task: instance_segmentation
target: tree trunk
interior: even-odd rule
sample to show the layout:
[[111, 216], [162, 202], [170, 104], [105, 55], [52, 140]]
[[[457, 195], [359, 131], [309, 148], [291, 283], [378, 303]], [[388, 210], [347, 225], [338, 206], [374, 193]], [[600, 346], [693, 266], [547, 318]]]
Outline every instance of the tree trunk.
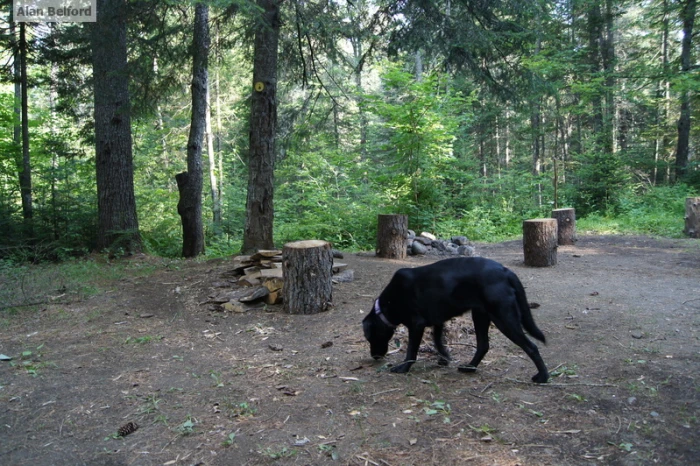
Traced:
[[275, 136], [277, 117], [276, 87], [277, 83], [277, 61], [280, 24], [279, 0], [258, 0], [257, 4], [263, 13], [256, 27], [254, 46], [253, 86], [250, 121], [250, 142], [248, 174], [248, 187], [246, 209], [246, 219], [242, 249], [242, 253], [248, 253], [261, 249], [272, 249], [274, 245], [273, 238], [273, 228], [274, 212], [273, 208], [275, 149]]
[[[676, 152], [675, 169], [676, 179], [680, 179], [686, 174], [689, 157], [689, 146], [691, 123], [691, 98], [689, 89], [684, 89], [681, 94], [681, 101], [680, 116], [678, 122], [678, 136]], [[683, 34], [681, 56], [681, 74], [688, 75], [691, 69], [692, 36], [696, 11], [696, 0], [686, 0], [683, 4], [681, 12], [681, 19], [683, 22]]]
[[194, 257], [204, 252], [204, 239], [202, 215], [202, 190], [203, 182], [202, 153], [206, 121], [207, 108], [209, 39], [208, 6], [203, 3], [198, 3], [195, 8], [195, 16], [193, 40], [193, 60], [191, 92], [192, 96], [192, 106], [191, 123], [187, 148], [187, 172], [181, 173], [176, 176], [180, 198], [178, 205], [178, 212], [181, 216], [183, 231], [183, 246], [182, 253], [184, 257]]
[[406, 215], [378, 215], [377, 241], [376, 244], [376, 254], [378, 257], [392, 259], [404, 259], [407, 254], [408, 218]]
[[525, 265], [535, 267], [545, 267], [557, 265], [557, 245], [558, 239], [557, 224], [557, 220], [552, 218], [542, 218], [523, 221], [523, 239], [524, 261]]
[[604, 34], [601, 32], [601, 58], [603, 70], [605, 74], [605, 87], [604, 92], [605, 106], [603, 118], [603, 125], [604, 133], [603, 146], [606, 153], [611, 156], [614, 152], [614, 117], [616, 113], [614, 96], [616, 83], [614, 74], [616, 58], [615, 53], [614, 30], [615, 30], [613, 4], [612, 0], [605, 0], [604, 29]]
[[209, 170], [210, 186], [212, 201], [212, 217], [214, 226], [214, 230], [217, 236], [221, 233], [221, 202], [218, 182], [217, 171], [216, 154], [214, 148], [214, 138], [211, 121], [211, 108], [210, 89], [207, 85], [206, 120], [206, 133], [207, 149], [209, 165]]
[[685, 226], [684, 233], [691, 238], [700, 238], [700, 197], [686, 198], [686, 205]]
[[32, 188], [31, 165], [29, 142], [28, 109], [28, 100], [27, 57], [26, 23], [20, 22], [19, 26], [20, 85], [21, 89], [21, 129], [22, 151], [22, 163], [19, 178], [22, 208], [23, 215], [25, 226], [25, 233], [30, 239], [33, 235], [32, 221], [33, 215]]
[[662, 65], [662, 79], [659, 90], [659, 97], [662, 102], [662, 108], [658, 109], [660, 116], [657, 122], [662, 132], [661, 139], [657, 138], [655, 157], [652, 179], [652, 184], [655, 185], [661, 182], [662, 178], [659, 168], [666, 160], [669, 152], [670, 138], [667, 128], [670, 120], [670, 103], [671, 97], [669, 75], [670, 77], [669, 54], [669, 18], [667, 1], [664, 0], [662, 4], [663, 15], [662, 26], [662, 41], [661, 45]]
[[285, 244], [283, 250], [283, 274], [284, 278], [283, 295], [283, 306], [284, 312], [292, 314], [314, 314], [325, 311], [332, 305], [332, 275], [333, 257], [330, 243], [317, 240], [309, 240], [307, 241], [299, 241]]
[[92, 57], [94, 88], [95, 137], [96, 141], [96, 171], [98, 210], [97, 246], [99, 250], [110, 248], [122, 248], [125, 253], [141, 250], [141, 240], [139, 232], [134, 191], [132, 143], [128, 83], [126, 29], [127, 4], [125, 0], [98, 0], [96, 7], [98, 17], [92, 28]]
[[577, 240], [576, 235], [576, 229], [575, 224], [576, 220], [575, 213], [575, 209], [571, 208], [563, 208], [559, 209], [552, 210], [552, 218], [556, 219], [557, 223], [558, 239], [557, 241], [558, 245], [574, 245]]

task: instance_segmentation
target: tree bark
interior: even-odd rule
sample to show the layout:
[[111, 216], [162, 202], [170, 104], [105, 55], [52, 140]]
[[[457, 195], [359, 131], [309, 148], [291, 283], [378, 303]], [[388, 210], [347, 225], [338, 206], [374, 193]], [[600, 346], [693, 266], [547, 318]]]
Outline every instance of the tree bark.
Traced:
[[195, 8], [195, 19], [193, 39], [193, 60], [191, 94], [192, 92], [192, 108], [191, 123], [187, 151], [187, 172], [181, 173], [176, 176], [180, 198], [178, 205], [178, 212], [181, 216], [183, 231], [183, 246], [182, 253], [184, 257], [194, 257], [204, 252], [204, 238], [202, 216], [202, 189], [203, 184], [202, 151], [206, 122], [208, 82], [208, 57], [210, 44], [208, 18], [208, 6], [203, 3], [198, 3]]
[[[678, 136], [676, 152], [675, 169], [676, 179], [680, 179], [686, 174], [689, 157], [689, 146], [691, 123], [691, 101], [690, 90], [684, 89], [681, 94], [681, 101], [680, 116], [678, 122]], [[691, 69], [692, 38], [696, 9], [696, 0], [687, 0], [682, 4], [681, 17], [683, 24], [683, 34], [681, 56], [681, 73], [685, 75], [689, 73]]]
[[127, 5], [125, 0], [97, 0], [97, 22], [93, 24], [92, 37], [92, 54], [96, 151], [96, 172], [98, 207], [97, 249], [120, 248], [127, 253], [141, 250], [141, 238], [139, 233], [133, 182], [133, 162], [128, 83], [126, 28]]
[[22, 162], [19, 177], [20, 190], [23, 216], [25, 225], [25, 233], [29, 239], [33, 236], [32, 220], [33, 216], [32, 184], [29, 139], [28, 114], [28, 99], [27, 56], [26, 23], [22, 22], [19, 25], [19, 47], [20, 69], [21, 107], [21, 130], [22, 152]]
[[246, 219], [242, 249], [242, 253], [249, 253], [261, 249], [270, 249], [274, 248], [273, 233], [274, 210], [273, 205], [275, 153], [275, 137], [277, 118], [277, 102], [276, 98], [278, 45], [280, 26], [279, 0], [258, 0], [257, 5], [263, 12], [256, 28], [254, 46], [253, 89], [251, 103], [250, 130], [250, 143], [248, 173], [248, 187], [246, 209]]
[[557, 224], [557, 220], [552, 218], [542, 218], [523, 221], [523, 239], [524, 261], [525, 265], [535, 267], [545, 267], [557, 265], [557, 245], [558, 239]]
[[556, 219], [557, 223], [557, 241], [558, 245], [574, 245], [577, 240], [576, 235], [576, 229], [575, 222], [576, 224], [575, 209], [571, 208], [552, 209], [552, 218]]
[[216, 154], [214, 148], [214, 138], [211, 121], [211, 110], [210, 87], [207, 85], [206, 120], [206, 132], [207, 150], [209, 165], [209, 170], [210, 186], [212, 201], [212, 217], [215, 234], [218, 235], [221, 233], [221, 202], [218, 182], [217, 171]]
[[376, 255], [381, 258], [398, 259], [404, 259], [407, 253], [408, 217], [405, 215], [378, 215], [378, 222], [376, 248]]
[[283, 306], [284, 312], [292, 314], [314, 314], [325, 311], [332, 305], [332, 273], [333, 257], [330, 243], [317, 240], [309, 240], [307, 241], [299, 241], [285, 244], [283, 250], [283, 274], [284, 278], [283, 295]]
[[686, 198], [686, 205], [685, 226], [684, 233], [691, 238], [700, 238], [700, 197]]

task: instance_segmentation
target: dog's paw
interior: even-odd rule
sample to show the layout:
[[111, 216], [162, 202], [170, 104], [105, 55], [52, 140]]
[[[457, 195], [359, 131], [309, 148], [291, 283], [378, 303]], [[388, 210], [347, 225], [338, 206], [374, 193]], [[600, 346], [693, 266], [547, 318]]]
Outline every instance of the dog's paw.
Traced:
[[459, 366], [458, 369], [459, 372], [467, 373], [471, 373], [476, 372], [477, 369], [476, 366], [468, 365], [462, 365], [464, 366]]
[[539, 373], [532, 377], [532, 381], [535, 383], [547, 383], [549, 379], [549, 375], [547, 373], [543, 374]]
[[450, 362], [450, 360], [451, 359], [440, 356], [438, 358], [438, 365], [443, 366], [448, 366]]
[[393, 373], [406, 373], [410, 371], [411, 365], [410, 363], [403, 363], [398, 365], [391, 368], [390, 371]]

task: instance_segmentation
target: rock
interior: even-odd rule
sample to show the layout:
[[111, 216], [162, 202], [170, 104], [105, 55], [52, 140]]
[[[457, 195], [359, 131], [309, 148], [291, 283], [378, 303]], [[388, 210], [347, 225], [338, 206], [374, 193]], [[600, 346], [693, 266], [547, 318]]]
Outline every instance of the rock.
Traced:
[[344, 257], [343, 253], [339, 250], [335, 249], [332, 249], [332, 254], [334, 258], [343, 259]]
[[462, 255], [463, 256], [471, 257], [476, 256], [475, 249], [474, 247], [470, 246], [464, 246], [464, 245], [458, 247], [458, 254]]
[[458, 250], [458, 246], [452, 243], [451, 243], [446, 246], [446, 252], [447, 252], [452, 255], [456, 255], [459, 254]]
[[407, 235], [407, 239], [411, 240], [415, 238], [416, 236], [416, 235], [414, 231], [409, 229]]
[[418, 241], [414, 241], [411, 248], [413, 254], [416, 255], [423, 255], [427, 253], [427, 249], [425, 245]]
[[333, 275], [332, 280], [335, 283], [339, 283], [350, 282], [354, 280], [354, 270], [350, 269], [347, 269], [337, 274]]
[[420, 235], [420, 237], [422, 237], [430, 239], [432, 241], [433, 241], [437, 240], [436, 236], [433, 235], [433, 234], [426, 232], [422, 232]]
[[465, 246], [469, 244], [469, 239], [465, 236], [453, 236], [450, 240], [450, 241], [458, 246]]
[[445, 243], [442, 241], [435, 240], [431, 242], [431, 246], [438, 251], [443, 252], [447, 250]]
[[636, 404], [637, 400], [637, 398], [635, 397], [629, 397], [627, 401], [629, 405], [633, 405]]
[[642, 339], [644, 335], [644, 334], [642, 331], [638, 330], [634, 330], [631, 332], [631, 336], [636, 339]]
[[433, 240], [430, 239], [422, 236], [418, 236], [414, 238], [414, 243], [417, 242], [418, 242], [426, 246], [430, 245]]

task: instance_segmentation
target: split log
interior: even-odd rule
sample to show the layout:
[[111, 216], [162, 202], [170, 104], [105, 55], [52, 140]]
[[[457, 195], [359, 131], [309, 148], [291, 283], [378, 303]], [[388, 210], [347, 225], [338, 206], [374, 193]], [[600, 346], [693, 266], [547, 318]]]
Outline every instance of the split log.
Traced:
[[685, 224], [684, 233], [691, 238], [700, 238], [700, 197], [690, 197], [686, 199], [686, 205]]
[[576, 224], [575, 209], [573, 208], [552, 209], [552, 218], [556, 219], [558, 231], [558, 245], [574, 245], [577, 240], [576, 235], [576, 229], [575, 222]]
[[407, 253], [408, 219], [407, 215], [400, 215], [378, 215], [377, 241], [376, 244], [376, 255], [381, 258], [398, 259], [404, 259]]
[[557, 265], [557, 248], [558, 244], [557, 224], [557, 220], [552, 218], [541, 218], [539, 219], [524, 220], [523, 225], [523, 239], [524, 261], [525, 265], [535, 267], [545, 267]]
[[283, 246], [283, 264], [284, 286], [282, 290], [284, 311], [291, 314], [313, 314], [326, 311], [332, 303], [332, 267], [333, 259], [331, 246], [328, 242], [316, 240], [307, 240], [288, 243]]

